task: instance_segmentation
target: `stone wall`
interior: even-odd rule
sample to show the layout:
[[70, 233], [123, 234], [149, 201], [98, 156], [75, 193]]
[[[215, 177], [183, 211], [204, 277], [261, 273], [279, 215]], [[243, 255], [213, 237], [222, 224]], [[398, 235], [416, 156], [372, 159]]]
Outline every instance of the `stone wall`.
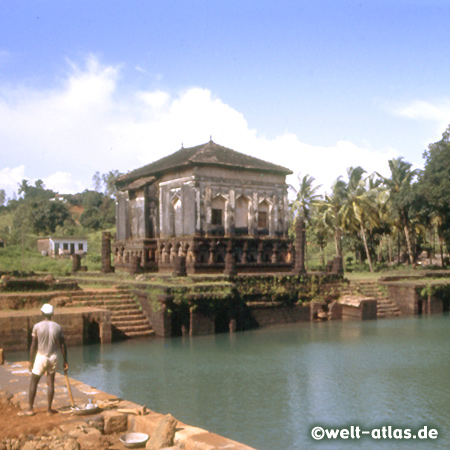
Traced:
[[358, 304], [348, 304], [342, 303], [341, 308], [342, 320], [373, 320], [377, 319], [377, 300], [373, 299], [361, 299]]
[[[423, 289], [431, 287], [429, 283], [422, 282], [415, 284], [404, 282], [404, 283], [396, 281], [391, 283], [387, 282], [383, 283], [387, 286], [389, 298], [397, 304], [402, 314], [406, 315], [425, 314], [439, 314], [449, 310], [449, 302], [448, 295], [443, 292], [439, 293], [439, 284], [433, 285], [437, 290], [426, 298], [422, 297], [420, 294]], [[445, 284], [441, 285], [445, 287]]]
[[422, 312], [425, 313], [432, 314], [443, 313], [444, 308], [444, 304], [443, 299], [432, 296], [423, 302], [423, 308]]
[[190, 310], [190, 322], [189, 335], [192, 336], [208, 335], [215, 334], [215, 318], [210, 316], [195, 312], [192, 310]]
[[157, 287], [153, 293], [143, 290], [134, 289], [133, 293], [136, 297], [138, 302], [141, 307], [143, 312], [150, 322], [152, 328], [155, 332], [155, 335], [161, 337], [170, 337], [172, 334], [171, 319], [168, 313], [166, 304], [172, 302], [173, 298], [163, 293], [157, 294], [161, 289]]
[[[171, 283], [149, 286], [143, 285], [134, 292], [156, 335], [163, 337], [178, 336], [188, 334], [192, 336], [233, 331], [241, 331], [274, 324], [282, 324], [313, 320], [322, 312], [321, 319], [327, 318], [328, 304], [339, 297], [339, 284], [333, 277], [327, 276], [313, 280], [292, 276], [279, 277], [272, 275], [246, 277], [240, 276], [229, 279], [222, 277], [215, 279], [209, 277], [204, 279], [197, 278], [195, 282], [184, 284]], [[325, 301], [311, 304], [306, 299], [304, 305], [299, 305], [297, 302], [301, 295], [306, 297], [317, 290]], [[339, 315], [335, 314], [333, 318], [337, 319]]]
[[[217, 331], [215, 322], [218, 316], [212, 314], [206, 314], [192, 309], [184, 311], [184, 309], [173, 304], [173, 297], [166, 295], [158, 295], [156, 306], [143, 290], [136, 293], [143, 311], [149, 319], [156, 336], [165, 337], [182, 334], [181, 328], [184, 323], [184, 332], [192, 336], [213, 334]], [[266, 302], [256, 302], [247, 304], [235, 305], [228, 311], [230, 323], [233, 318], [235, 323], [242, 324], [238, 330], [270, 325], [292, 323], [310, 320], [310, 304], [286, 306], [280, 303]], [[166, 304], [170, 304], [171, 311], [169, 314]], [[243, 322], [248, 325], [243, 327]]]
[[260, 302], [248, 305], [251, 315], [254, 318], [258, 325], [262, 327], [270, 325], [293, 323], [310, 320], [310, 304], [287, 306], [280, 304]]
[[[74, 306], [73, 308], [60, 309], [55, 312], [54, 320], [61, 325], [64, 333], [66, 343], [68, 346], [81, 345], [86, 343], [88, 326], [95, 321], [99, 327], [99, 340], [103, 343], [111, 342], [111, 311], [88, 307], [79, 308]], [[0, 347], [7, 351], [27, 351], [31, 343], [31, 334], [34, 324], [44, 319], [40, 311], [32, 310], [26, 311], [0, 311]]]
[[406, 283], [402, 284], [397, 282], [392, 284], [387, 284], [388, 294], [388, 298], [395, 302], [403, 315], [410, 315], [419, 313], [419, 297], [416, 290], [417, 286]]

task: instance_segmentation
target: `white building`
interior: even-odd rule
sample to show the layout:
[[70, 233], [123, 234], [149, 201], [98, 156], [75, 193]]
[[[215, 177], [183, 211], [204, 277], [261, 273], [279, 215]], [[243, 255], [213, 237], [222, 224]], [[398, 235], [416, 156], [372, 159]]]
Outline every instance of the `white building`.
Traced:
[[45, 238], [38, 239], [38, 250], [43, 254], [54, 257], [62, 257], [77, 254], [83, 255], [87, 253], [87, 238], [83, 237], [47, 237]]

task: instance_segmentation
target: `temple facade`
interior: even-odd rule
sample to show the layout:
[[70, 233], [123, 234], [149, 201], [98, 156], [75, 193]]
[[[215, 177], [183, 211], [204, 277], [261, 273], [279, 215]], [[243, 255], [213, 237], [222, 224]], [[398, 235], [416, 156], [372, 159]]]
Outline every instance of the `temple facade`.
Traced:
[[150, 271], [171, 272], [181, 263], [188, 273], [220, 273], [226, 271], [246, 272], [283, 271], [292, 269], [293, 257], [292, 242], [287, 238], [288, 224], [288, 206], [286, 176], [292, 173], [289, 169], [257, 159], [216, 144], [212, 140], [205, 144], [189, 148], [183, 148], [169, 156], [122, 176], [117, 183], [118, 189], [116, 211], [116, 239], [113, 246], [115, 268], [133, 271]]

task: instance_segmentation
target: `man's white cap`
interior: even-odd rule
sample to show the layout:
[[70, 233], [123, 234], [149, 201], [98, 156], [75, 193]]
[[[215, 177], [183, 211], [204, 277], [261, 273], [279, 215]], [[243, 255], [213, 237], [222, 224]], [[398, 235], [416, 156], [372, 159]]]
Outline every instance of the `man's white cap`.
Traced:
[[47, 303], [48, 304], [44, 304], [41, 308], [42, 313], [46, 315], [52, 315], [54, 311], [54, 310], [53, 306]]

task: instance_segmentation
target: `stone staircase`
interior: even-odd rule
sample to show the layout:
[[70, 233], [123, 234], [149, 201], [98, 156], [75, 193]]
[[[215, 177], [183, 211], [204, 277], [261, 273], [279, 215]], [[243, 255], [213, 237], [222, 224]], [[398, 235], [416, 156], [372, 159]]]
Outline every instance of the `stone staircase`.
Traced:
[[395, 303], [388, 299], [387, 295], [383, 291], [380, 286], [376, 281], [368, 280], [352, 281], [345, 291], [346, 294], [361, 295], [367, 298], [372, 298], [377, 300], [377, 318], [395, 317], [400, 315], [401, 313], [398, 307]]
[[154, 332], [147, 318], [129, 292], [124, 289], [102, 289], [98, 290], [91, 290], [71, 292], [70, 296], [74, 305], [95, 307], [106, 309], [112, 312], [111, 319], [113, 338], [117, 339], [121, 339], [139, 338], [152, 336]]

